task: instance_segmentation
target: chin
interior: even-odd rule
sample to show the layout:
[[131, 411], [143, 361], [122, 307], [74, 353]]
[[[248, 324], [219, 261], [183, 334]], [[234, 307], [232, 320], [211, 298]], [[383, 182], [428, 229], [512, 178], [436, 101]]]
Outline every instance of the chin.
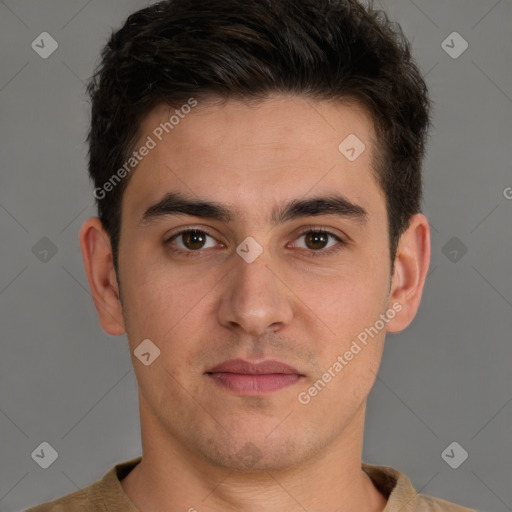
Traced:
[[227, 470], [245, 473], [270, 472], [277, 472], [290, 469], [311, 455], [307, 447], [312, 445], [304, 440], [294, 440], [290, 437], [270, 440], [264, 437], [257, 439], [254, 435], [251, 441], [249, 435], [246, 440], [240, 439], [224, 442], [210, 439], [205, 443], [200, 443], [199, 449], [203, 458], [213, 465]]

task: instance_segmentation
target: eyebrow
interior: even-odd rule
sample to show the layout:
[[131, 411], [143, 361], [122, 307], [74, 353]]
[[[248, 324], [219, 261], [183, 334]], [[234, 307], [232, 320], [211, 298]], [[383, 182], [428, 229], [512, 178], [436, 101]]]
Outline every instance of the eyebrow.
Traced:
[[[353, 203], [341, 195], [337, 194], [332, 194], [327, 196], [293, 200], [273, 210], [270, 221], [275, 225], [306, 216], [332, 215], [350, 219], [362, 223], [368, 219], [368, 212], [361, 206]], [[227, 206], [217, 202], [187, 198], [177, 193], [170, 192], [164, 195], [161, 200], [146, 209], [141, 218], [140, 225], [145, 226], [159, 219], [174, 215], [186, 215], [215, 220], [227, 223], [232, 222], [236, 217], [236, 213]]]

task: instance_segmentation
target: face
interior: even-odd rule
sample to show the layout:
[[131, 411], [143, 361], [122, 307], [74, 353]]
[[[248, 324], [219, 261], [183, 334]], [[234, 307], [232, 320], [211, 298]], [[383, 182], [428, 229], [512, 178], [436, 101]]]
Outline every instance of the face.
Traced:
[[[375, 147], [371, 118], [359, 107], [288, 96], [275, 96], [251, 106], [232, 100], [222, 103], [199, 104], [168, 133], [153, 132], [169, 115], [168, 107], [158, 107], [143, 121], [138, 147], [151, 137], [156, 144], [139, 163], [124, 193], [119, 252], [119, 273], [122, 310], [140, 392], [142, 429], [153, 428], [156, 441], [184, 449], [193, 456], [228, 469], [281, 469], [315, 457], [347, 435], [361, 416], [381, 359], [387, 318], [391, 316], [390, 286], [391, 282], [385, 197], [376, 182], [371, 160]], [[147, 338], [160, 350], [160, 355], [146, 367], [132, 353]], [[366, 148], [355, 160], [350, 149], [339, 150], [340, 143], [354, 133]]]

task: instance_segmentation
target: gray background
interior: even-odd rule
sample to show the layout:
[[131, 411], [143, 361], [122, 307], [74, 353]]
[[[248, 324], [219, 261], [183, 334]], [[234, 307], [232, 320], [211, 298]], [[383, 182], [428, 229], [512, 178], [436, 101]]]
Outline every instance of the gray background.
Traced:
[[[91, 186], [87, 178], [85, 138], [89, 116], [83, 89], [111, 27], [118, 27], [128, 13], [150, 3], [136, 0], [7, 0], [0, 3], [0, 119], [1, 176], [0, 199], [0, 323], [1, 327], [0, 390], [0, 510], [7, 512], [20, 510], [79, 489], [98, 479], [116, 463], [140, 455], [137, 388], [125, 337], [111, 337], [101, 332], [86, 281], [78, 243], [80, 223], [95, 213]], [[425, 167], [425, 212], [432, 223], [433, 256], [422, 305], [415, 321], [404, 333], [388, 336], [382, 367], [369, 400], [363, 460], [395, 467], [408, 474], [418, 491], [489, 511], [512, 511], [512, 388], [511, 384], [512, 276], [511, 196], [512, 71], [511, 44], [512, 2], [508, 0], [384, 0], [376, 2], [403, 26], [429, 85], [435, 105], [433, 130]], [[47, 469], [39, 468], [30, 454], [44, 440], [58, 451], [58, 459]], [[30, 47], [33, 40], [47, 30], [60, 46], [49, 58], [43, 59]], [[458, 469], [450, 468], [440, 454], [454, 440], [470, 454]], [[467, 50], [455, 60], [440, 45], [455, 30], [470, 44]], [[57, 252], [41, 252], [51, 247], [43, 237], [50, 239]]]

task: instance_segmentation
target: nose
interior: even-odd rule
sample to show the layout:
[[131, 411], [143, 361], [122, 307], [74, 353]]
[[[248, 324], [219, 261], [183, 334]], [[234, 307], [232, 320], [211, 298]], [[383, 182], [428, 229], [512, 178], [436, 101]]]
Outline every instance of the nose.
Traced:
[[264, 253], [250, 264], [235, 255], [234, 268], [227, 275], [225, 285], [218, 309], [218, 319], [220, 324], [232, 330], [234, 329], [252, 336], [259, 336], [267, 330], [276, 331], [281, 329], [290, 322], [293, 316], [292, 294], [283, 281], [272, 262]]

